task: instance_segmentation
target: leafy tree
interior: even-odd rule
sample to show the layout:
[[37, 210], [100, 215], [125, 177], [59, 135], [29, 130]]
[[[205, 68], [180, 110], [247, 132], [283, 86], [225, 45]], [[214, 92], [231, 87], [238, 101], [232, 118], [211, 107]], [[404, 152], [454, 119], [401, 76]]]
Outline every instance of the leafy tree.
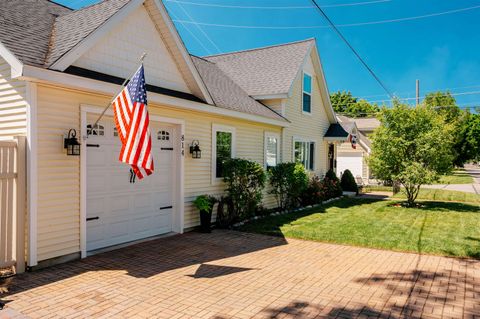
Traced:
[[364, 117], [371, 116], [379, 112], [380, 108], [376, 104], [372, 104], [364, 99], [360, 99], [353, 97], [351, 93], [343, 91], [344, 92], [339, 91], [331, 94], [331, 102], [335, 112], [348, 116], [353, 117]]
[[439, 114], [444, 117], [445, 121], [448, 123], [455, 123], [459, 118], [461, 114], [461, 111], [456, 102], [456, 100], [449, 91], [444, 92], [439, 91], [435, 92], [429, 93], [425, 96], [424, 104], [434, 109]]
[[338, 113], [346, 113], [347, 108], [349, 105], [356, 104], [358, 100], [357, 98], [353, 97], [350, 91], [339, 91], [330, 94], [330, 98], [333, 109]]
[[456, 165], [461, 166], [465, 163], [469, 161], [480, 161], [480, 114], [473, 114], [464, 110], [464, 113], [456, 128], [456, 140], [454, 148], [457, 154], [455, 162]]
[[453, 164], [453, 146], [452, 125], [445, 124], [443, 117], [434, 112], [431, 107], [424, 105], [413, 107], [395, 101], [393, 108], [383, 108], [379, 117], [381, 125], [372, 136], [372, 152], [368, 160], [373, 173], [381, 180], [397, 182], [403, 185], [407, 196], [407, 206], [413, 206], [422, 184], [431, 183], [438, 179], [439, 175], [451, 171]]

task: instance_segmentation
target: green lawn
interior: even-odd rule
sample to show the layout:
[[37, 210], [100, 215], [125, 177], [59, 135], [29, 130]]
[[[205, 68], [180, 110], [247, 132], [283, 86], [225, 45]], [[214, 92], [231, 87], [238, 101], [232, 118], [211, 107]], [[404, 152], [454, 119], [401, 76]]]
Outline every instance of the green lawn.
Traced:
[[420, 202], [424, 206], [420, 208], [412, 208], [396, 207], [397, 201], [353, 198], [345, 198], [323, 207], [279, 216], [272, 216], [246, 224], [240, 230], [271, 235], [376, 248], [443, 255], [480, 258], [480, 205], [471, 203], [435, 202]]
[[453, 172], [449, 175], [442, 176], [438, 182], [435, 183], [437, 184], [472, 184], [473, 180], [471, 176], [462, 169]]
[[[418, 196], [418, 200], [448, 201], [460, 202], [464, 202], [475, 203], [480, 204], [480, 195], [469, 193], [464, 192], [454, 191], [439, 189], [433, 189], [421, 188]], [[392, 188], [385, 186], [368, 186], [364, 189], [364, 193], [367, 193], [385, 191], [392, 192]], [[395, 198], [402, 199], [406, 198], [404, 193], [400, 192], [393, 197]]]
[[[419, 200], [442, 201], [464, 202], [476, 204], [480, 204], [480, 195], [464, 192], [446, 190], [438, 189], [431, 189], [421, 188], [418, 197]], [[404, 193], [400, 192], [393, 197], [401, 199], [406, 198]]]

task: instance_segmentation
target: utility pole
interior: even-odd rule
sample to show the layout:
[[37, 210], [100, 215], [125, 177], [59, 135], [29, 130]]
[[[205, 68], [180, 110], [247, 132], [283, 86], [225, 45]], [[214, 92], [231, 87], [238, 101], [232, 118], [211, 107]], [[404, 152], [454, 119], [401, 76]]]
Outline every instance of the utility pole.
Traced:
[[420, 103], [420, 82], [417, 78], [416, 83], [416, 105], [417, 107]]

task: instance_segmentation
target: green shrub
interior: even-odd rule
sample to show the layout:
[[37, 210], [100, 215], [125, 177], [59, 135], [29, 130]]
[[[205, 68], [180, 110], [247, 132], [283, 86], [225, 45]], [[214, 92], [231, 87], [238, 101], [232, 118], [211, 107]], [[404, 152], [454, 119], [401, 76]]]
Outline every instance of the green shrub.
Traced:
[[306, 206], [309, 205], [314, 205], [319, 203], [324, 199], [324, 195], [322, 191], [322, 181], [318, 176], [314, 175], [309, 178], [308, 186], [307, 186], [301, 197], [302, 205]]
[[294, 163], [281, 163], [276, 166], [271, 168], [269, 171], [269, 178], [272, 189], [270, 193], [274, 195], [276, 199], [278, 207], [283, 210], [293, 208], [297, 206], [301, 203], [301, 196], [307, 187], [308, 185], [308, 176], [306, 171], [302, 164]]
[[344, 171], [342, 175], [340, 184], [343, 191], [345, 191], [354, 192], [358, 194], [358, 186], [353, 175], [350, 170], [349, 171], [348, 169]]
[[329, 170], [326, 175], [322, 182], [322, 187], [321, 192], [323, 193], [324, 199], [325, 200], [342, 196], [343, 192], [341, 187], [340, 185], [340, 181], [333, 170]]
[[335, 172], [331, 169], [329, 169], [326, 174], [325, 177], [326, 178], [330, 179], [331, 180], [335, 180], [339, 181], [337, 176]]
[[262, 192], [265, 186], [266, 179], [266, 175], [261, 165], [255, 162], [243, 159], [230, 159], [224, 162], [223, 171], [227, 195], [225, 200], [228, 205], [228, 212], [227, 223], [230, 224], [244, 219], [254, 214], [262, 200]]

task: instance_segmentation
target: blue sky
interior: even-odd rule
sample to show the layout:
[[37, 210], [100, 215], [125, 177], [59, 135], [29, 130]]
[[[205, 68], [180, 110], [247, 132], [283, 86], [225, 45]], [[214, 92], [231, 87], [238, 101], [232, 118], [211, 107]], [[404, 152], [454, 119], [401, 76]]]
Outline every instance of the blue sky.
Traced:
[[[470, 10], [401, 22], [339, 27], [341, 31], [389, 89], [401, 98], [412, 98], [415, 94], [415, 80], [420, 79], [422, 93], [440, 89], [450, 89], [461, 106], [480, 104], [480, 0], [317, 0], [335, 24], [340, 25], [396, 19], [421, 16], [474, 7]], [[189, 51], [200, 56], [270, 45], [316, 37], [330, 92], [338, 90], [350, 90], [355, 96], [364, 97], [371, 101], [380, 101], [388, 98], [383, 90], [335, 33], [330, 29], [317, 11], [309, 0], [163, 0], [173, 19], [183, 21], [175, 23]], [[58, 0], [57, 2], [76, 8], [98, 2], [94, 0]], [[297, 7], [279, 9], [261, 8], [257, 7]], [[367, 1], [372, 3], [360, 5], [344, 6]], [[190, 22], [202, 23], [207, 25], [197, 25]]]

